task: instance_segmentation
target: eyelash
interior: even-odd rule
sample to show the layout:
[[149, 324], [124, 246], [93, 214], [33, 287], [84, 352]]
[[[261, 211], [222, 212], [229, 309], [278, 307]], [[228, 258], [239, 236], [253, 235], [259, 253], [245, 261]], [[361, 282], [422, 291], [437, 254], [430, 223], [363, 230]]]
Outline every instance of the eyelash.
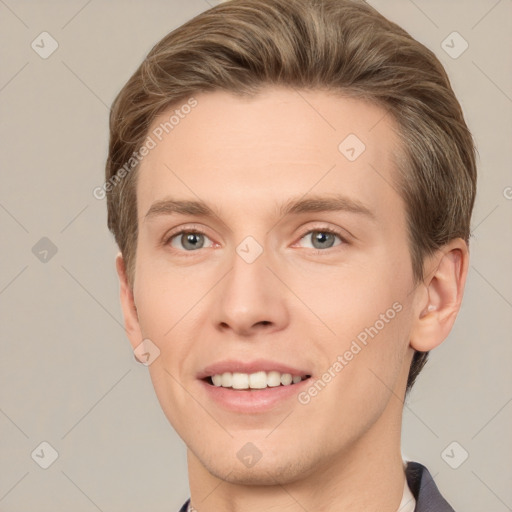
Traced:
[[[314, 252], [314, 254], [320, 254], [330, 252], [329, 249], [334, 249], [342, 245], [348, 245], [349, 243], [345, 237], [338, 231], [332, 228], [325, 226], [315, 226], [317, 227], [310, 228], [301, 234], [298, 240], [302, 240], [307, 235], [314, 232], [328, 233], [335, 235], [340, 239], [341, 243], [333, 247], [322, 249], [308, 248], [309, 250]], [[164, 238], [163, 243], [164, 246], [168, 246], [174, 237], [187, 233], [188, 234], [200, 234], [208, 237], [205, 231], [198, 227], [188, 227], [172, 233]], [[190, 255], [198, 251], [185, 251], [172, 248], [172, 252], [177, 252], [182, 254], [186, 257], [183, 253], [190, 253]]]

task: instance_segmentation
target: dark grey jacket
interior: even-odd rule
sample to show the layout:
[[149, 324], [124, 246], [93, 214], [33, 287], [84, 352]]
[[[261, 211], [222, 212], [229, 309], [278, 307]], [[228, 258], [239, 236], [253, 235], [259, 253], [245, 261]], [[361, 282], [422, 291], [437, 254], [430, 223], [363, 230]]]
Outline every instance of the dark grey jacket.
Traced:
[[432, 477], [426, 467], [416, 462], [407, 462], [406, 475], [408, 485], [412, 493], [416, 500], [415, 512], [455, 512], [454, 510], [442, 496], [439, 491]]
[[[412, 493], [416, 500], [415, 512], [454, 512], [454, 510], [441, 495], [432, 477], [426, 467], [416, 462], [407, 462], [406, 475], [408, 485]], [[187, 512], [189, 499], [178, 512]]]

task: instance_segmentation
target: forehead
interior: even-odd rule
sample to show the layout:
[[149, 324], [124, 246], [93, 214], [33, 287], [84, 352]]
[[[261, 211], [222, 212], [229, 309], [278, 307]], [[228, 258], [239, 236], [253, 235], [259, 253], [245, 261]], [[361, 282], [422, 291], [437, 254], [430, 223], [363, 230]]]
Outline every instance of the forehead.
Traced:
[[323, 91], [307, 91], [276, 87], [268, 87], [254, 97], [242, 97], [223, 91], [195, 94], [191, 103], [188, 98], [166, 110], [154, 120], [148, 132], [154, 145], [140, 165], [137, 187], [139, 218], [144, 215], [153, 202], [170, 195], [190, 199], [201, 198], [222, 206], [228, 204], [239, 207], [261, 205], [264, 197], [275, 202], [309, 192], [348, 192], [359, 200], [381, 203], [393, 199], [394, 156], [400, 148], [394, 122], [382, 107], [365, 101]]

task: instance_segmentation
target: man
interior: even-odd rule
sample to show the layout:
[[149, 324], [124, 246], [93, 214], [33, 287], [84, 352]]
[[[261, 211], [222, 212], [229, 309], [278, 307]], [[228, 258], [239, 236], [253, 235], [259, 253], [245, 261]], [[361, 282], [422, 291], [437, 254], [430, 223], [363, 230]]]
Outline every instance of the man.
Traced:
[[112, 108], [105, 189], [108, 203], [108, 222], [121, 251], [116, 260], [126, 331], [137, 359], [147, 364], [161, 408], [187, 446], [191, 498], [180, 510], [221, 511], [285, 510], [406, 512], [451, 511], [424, 465], [401, 460], [400, 441], [403, 401], [428, 356], [449, 334], [461, 304], [468, 267], [469, 228], [475, 193], [476, 173], [473, 141], [445, 72], [435, 55], [364, 2], [347, 0], [234, 0], [206, 11], [169, 34], [156, 45], [116, 98]]

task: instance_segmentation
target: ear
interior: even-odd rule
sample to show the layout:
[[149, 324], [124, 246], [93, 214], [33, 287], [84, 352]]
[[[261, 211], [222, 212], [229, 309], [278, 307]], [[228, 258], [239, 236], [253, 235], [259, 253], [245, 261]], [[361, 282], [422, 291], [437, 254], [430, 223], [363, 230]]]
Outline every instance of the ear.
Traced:
[[411, 347], [418, 351], [427, 352], [441, 344], [448, 335], [452, 328], [461, 305], [468, 270], [469, 260], [468, 248], [466, 242], [460, 238], [456, 238], [436, 252], [433, 257], [429, 258], [426, 267], [427, 276], [423, 283], [427, 293], [423, 292], [415, 313], [415, 319], [410, 341]]
[[124, 260], [120, 252], [116, 257], [116, 268], [120, 283], [120, 298], [124, 319], [125, 329], [133, 350], [142, 342], [143, 338], [140, 327], [136, 308], [134, 300], [133, 292], [128, 282]]

